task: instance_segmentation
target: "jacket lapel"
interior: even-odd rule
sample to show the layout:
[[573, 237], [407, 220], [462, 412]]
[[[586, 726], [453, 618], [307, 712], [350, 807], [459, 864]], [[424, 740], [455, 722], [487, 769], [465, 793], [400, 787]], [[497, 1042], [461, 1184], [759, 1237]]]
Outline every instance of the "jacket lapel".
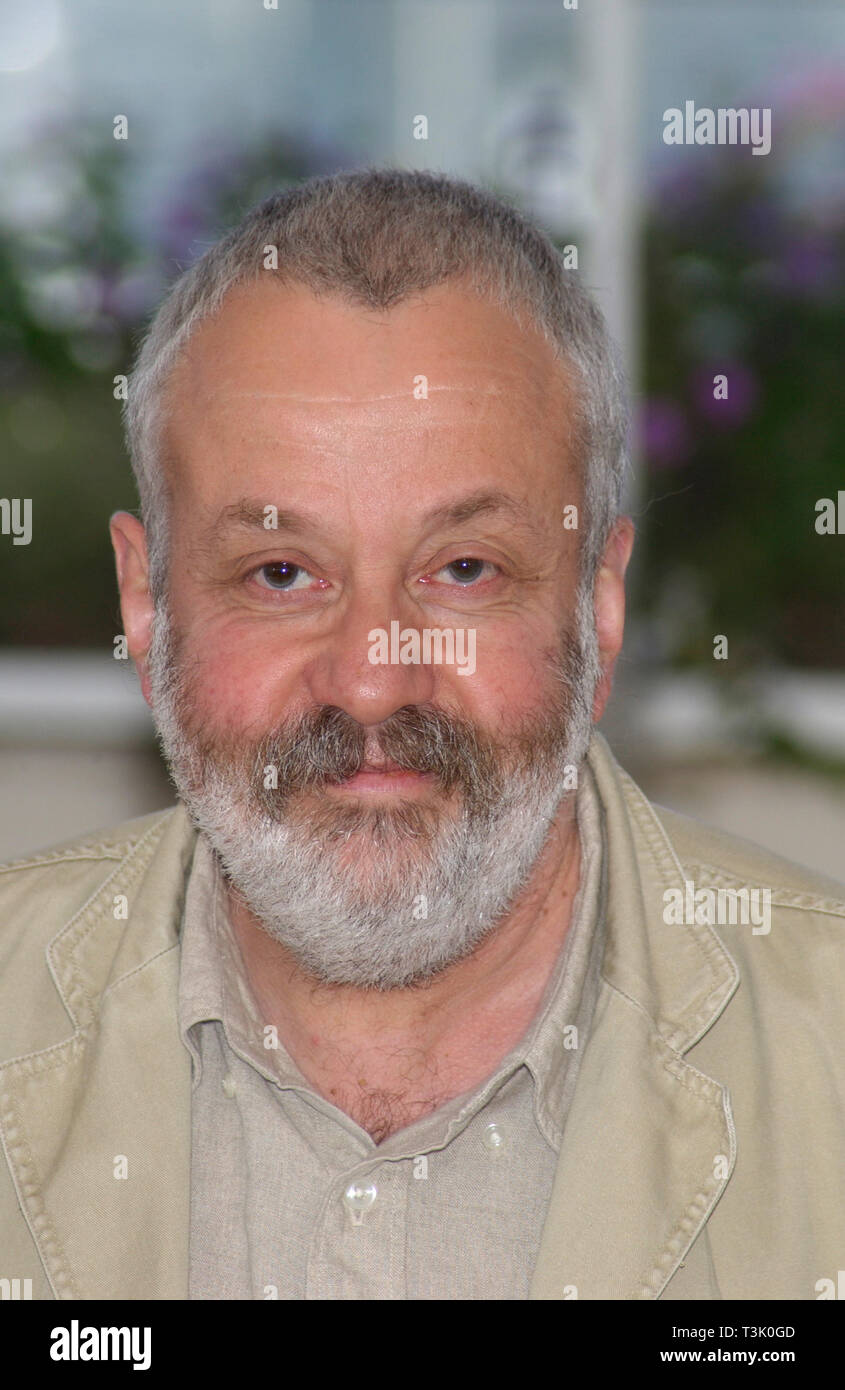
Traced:
[[[53, 939], [47, 953], [51, 972], [76, 1031], [68, 1041], [8, 1062], [4, 1072], [7, 1151], [22, 1206], [57, 1299], [177, 1299], [187, 1297], [190, 1169], [191, 1063], [177, 1028], [178, 942], [185, 880], [196, 839], [183, 808], [158, 819], [84, 907]], [[128, 900], [128, 920], [114, 918], [119, 894]]]
[[[716, 1020], [738, 985], [738, 969], [710, 927], [667, 925], [663, 919], [665, 889], [684, 887], [683, 870], [650, 804], [615, 762], [602, 738], [595, 734], [589, 759], [605, 812], [608, 859], [606, 943], [599, 997], [564, 1135], [553, 1194], [530, 1295], [533, 1299], [655, 1299], [662, 1293], [723, 1192], [735, 1163], [736, 1140], [725, 1087], [684, 1060], [684, 1055]], [[703, 1261], [700, 1297], [711, 1296]]]

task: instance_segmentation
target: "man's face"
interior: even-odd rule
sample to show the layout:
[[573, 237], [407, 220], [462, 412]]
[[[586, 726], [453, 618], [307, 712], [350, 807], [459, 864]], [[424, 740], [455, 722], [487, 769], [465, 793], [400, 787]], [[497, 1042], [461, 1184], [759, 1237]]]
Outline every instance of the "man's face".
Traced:
[[[230, 292], [219, 314], [196, 330], [168, 385], [167, 467], [172, 493], [168, 611], [158, 613], [148, 689], [179, 791], [220, 854], [229, 876], [264, 926], [322, 978], [388, 987], [423, 978], [469, 951], [509, 905], [540, 850], [567, 781], [566, 762], [583, 757], [596, 674], [574, 616], [581, 532], [563, 525], [567, 507], [583, 503], [568, 430], [574, 403], [562, 368], [543, 339], [458, 285], [441, 286], [377, 314], [301, 288], [264, 282]], [[475, 666], [389, 658], [373, 663], [374, 630], [390, 631], [462, 630], [465, 654], [474, 642]]]

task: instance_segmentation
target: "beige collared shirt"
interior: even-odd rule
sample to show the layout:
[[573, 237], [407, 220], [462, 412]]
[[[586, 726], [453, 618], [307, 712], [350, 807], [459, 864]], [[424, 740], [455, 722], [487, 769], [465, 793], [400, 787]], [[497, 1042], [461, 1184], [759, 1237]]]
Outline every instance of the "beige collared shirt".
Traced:
[[227, 918], [223, 885], [214, 855], [200, 834], [189, 879], [183, 920], [179, 988], [179, 1029], [192, 1057], [190, 1299], [447, 1299], [526, 1300], [539, 1246], [565, 1123], [594, 1010], [604, 937], [606, 853], [603, 812], [591, 771], [584, 763], [576, 802], [582, 865], [569, 932], [535, 1018], [522, 1038], [486, 1081], [377, 1144], [357, 1123], [313, 1089], [281, 1045], [271, 1048]]

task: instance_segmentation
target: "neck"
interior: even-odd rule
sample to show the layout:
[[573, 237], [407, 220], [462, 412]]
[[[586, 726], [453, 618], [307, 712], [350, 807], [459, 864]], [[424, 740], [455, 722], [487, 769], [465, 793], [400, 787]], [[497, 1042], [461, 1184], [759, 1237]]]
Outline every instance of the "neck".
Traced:
[[229, 915], [248, 979], [264, 1021], [275, 1026], [281, 1043], [308, 1082], [379, 1141], [482, 1082], [522, 1037], [536, 1013], [568, 931], [579, 879], [580, 849], [573, 800], [567, 799], [558, 813], [526, 887], [506, 916], [471, 954], [420, 986], [383, 991], [324, 984], [302, 970], [286, 947], [269, 936], [239, 898], [228, 890]]

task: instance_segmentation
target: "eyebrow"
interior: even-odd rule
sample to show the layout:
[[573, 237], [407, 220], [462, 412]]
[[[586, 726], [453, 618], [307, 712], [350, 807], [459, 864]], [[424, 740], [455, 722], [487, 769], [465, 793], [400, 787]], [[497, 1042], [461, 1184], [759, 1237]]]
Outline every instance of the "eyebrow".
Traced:
[[[496, 490], [479, 490], [456, 502], [434, 508], [423, 516], [422, 522], [430, 528], [450, 524], [462, 524], [481, 516], [505, 513], [515, 522], [525, 524], [528, 520], [528, 512], [525, 506], [507, 493]], [[244, 497], [222, 509], [206, 533], [209, 542], [217, 541], [226, 531], [237, 528], [268, 530], [264, 525], [267, 503]], [[296, 531], [317, 530], [319, 519], [306, 512], [285, 508], [277, 508], [277, 530]]]
[[[266, 510], [270, 504], [247, 498], [243, 498], [223, 508], [206, 532], [207, 539], [212, 542], [220, 539], [225, 532], [237, 528], [268, 530], [265, 526]], [[277, 526], [272, 530], [304, 531], [317, 529], [318, 519], [306, 513], [286, 508], [277, 508]]]
[[526, 506], [509, 494], [501, 491], [480, 490], [457, 502], [434, 509], [425, 515], [423, 519], [428, 524], [459, 524], [486, 515], [502, 512], [510, 516], [514, 521], [523, 522], [528, 521], [528, 512]]

